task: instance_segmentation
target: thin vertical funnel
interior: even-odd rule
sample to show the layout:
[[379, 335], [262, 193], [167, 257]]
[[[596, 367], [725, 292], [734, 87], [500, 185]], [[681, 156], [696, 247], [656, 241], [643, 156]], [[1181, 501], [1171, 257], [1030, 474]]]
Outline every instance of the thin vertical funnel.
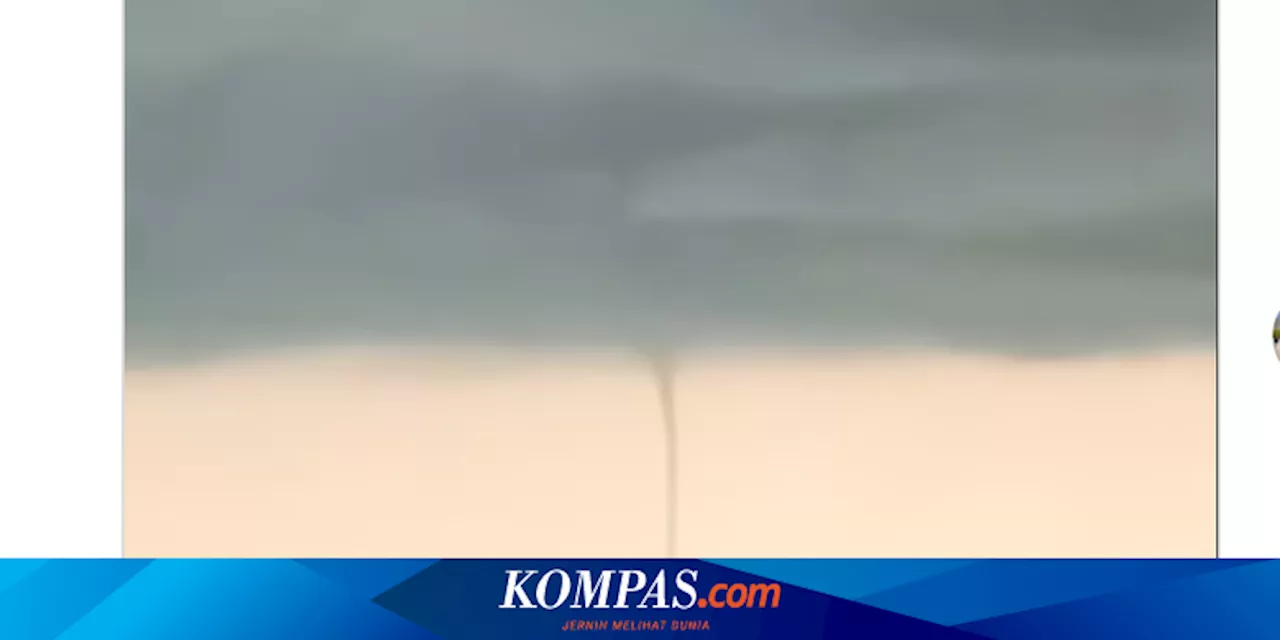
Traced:
[[678, 433], [674, 392], [674, 360], [663, 351], [650, 351], [649, 358], [654, 370], [659, 398], [665, 439], [666, 539], [666, 553], [668, 557], [677, 557], [678, 509]]

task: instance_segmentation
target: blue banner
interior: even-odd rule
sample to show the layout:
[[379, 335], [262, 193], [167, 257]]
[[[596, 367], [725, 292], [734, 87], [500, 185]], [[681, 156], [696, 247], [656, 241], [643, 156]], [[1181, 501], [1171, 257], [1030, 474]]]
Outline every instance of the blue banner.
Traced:
[[1072, 638], [1280, 638], [1280, 561], [1168, 560], [17, 560], [0, 562], [0, 640], [175, 639], [462, 639], [680, 636], [711, 639], [913, 638], [1006, 640]]

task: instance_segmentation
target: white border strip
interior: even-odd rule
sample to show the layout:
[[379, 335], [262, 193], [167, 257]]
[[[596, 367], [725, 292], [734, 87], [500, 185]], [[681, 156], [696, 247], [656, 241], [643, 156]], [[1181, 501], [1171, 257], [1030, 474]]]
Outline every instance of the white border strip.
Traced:
[[1280, 27], [1280, 3], [1251, 0], [1222, 0], [1219, 4], [1219, 306], [1218, 311], [1219, 515], [1219, 554], [1223, 557], [1280, 557], [1280, 365], [1269, 341], [1274, 319], [1280, 308], [1280, 203], [1275, 186], [1280, 179], [1280, 93], [1273, 79], [1280, 55], [1276, 34]]
[[0, 248], [0, 557], [119, 557], [122, 552], [122, 274], [123, 184], [122, 119], [123, 9], [119, 0], [80, 0], [69, 2], [7, 2], [0, 5]]

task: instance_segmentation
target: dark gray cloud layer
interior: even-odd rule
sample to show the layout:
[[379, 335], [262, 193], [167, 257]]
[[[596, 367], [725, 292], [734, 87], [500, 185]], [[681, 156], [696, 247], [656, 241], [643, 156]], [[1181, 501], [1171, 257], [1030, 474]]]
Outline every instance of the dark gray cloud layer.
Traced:
[[972, 0], [576, 2], [566, 0], [342, 3], [292, 1], [211, 3], [129, 0], [127, 7], [127, 313], [130, 355], [333, 340], [430, 337], [594, 343], [658, 338], [713, 342], [924, 343], [1021, 350], [1078, 350], [1212, 339], [1214, 304], [1214, 83], [1213, 2]]

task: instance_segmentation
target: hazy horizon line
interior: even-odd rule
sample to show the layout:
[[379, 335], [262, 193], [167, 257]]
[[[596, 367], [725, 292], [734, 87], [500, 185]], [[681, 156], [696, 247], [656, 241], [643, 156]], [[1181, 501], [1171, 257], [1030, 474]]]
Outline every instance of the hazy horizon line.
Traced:
[[417, 339], [353, 341], [232, 348], [182, 354], [125, 354], [125, 372], [136, 372], [214, 367], [240, 363], [329, 361], [349, 359], [450, 358], [542, 359], [547, 357], [592, 358], [626, 356], [642, 361], [649, 353], [660, 351], [691, 360], [751, 357], [847, 358], [889, 360], [942, 358], [946, 359], [1002, 361], [1012, 363], [1079, 362], [1106, 360], [1140, 360], [1209, 355], [1216, 359], [1217, 344], [1193, 340], [1167, 341], [1140, 346], [1086, 349], [1046, 349], [1036, 353], [1024, 350], [968, 348], [938, 343], [915, 343], [899, 342], [872, 344], [817, 345], [812, 343], [693, 343], [682, 345], [657, 343], [539, 343], [492, 340], [446, 341]]

